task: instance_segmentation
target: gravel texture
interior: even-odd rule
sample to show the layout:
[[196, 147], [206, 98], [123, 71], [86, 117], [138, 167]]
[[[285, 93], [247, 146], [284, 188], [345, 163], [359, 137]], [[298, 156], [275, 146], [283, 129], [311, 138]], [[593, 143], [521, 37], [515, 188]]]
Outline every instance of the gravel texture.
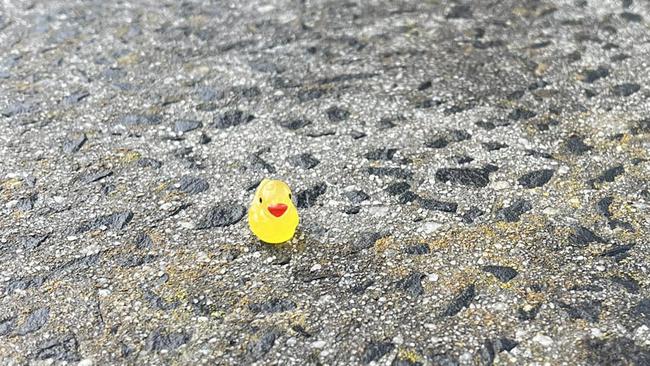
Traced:
[[[650, 356], [650, 4], [647, 0], [357, 1], [195, 1], [11, 0], [0, 4], [0, 365], [58, 364], [379, 365], [649, 365]], [[247, 228], [245, 213], [255, 188], [264, 176], [288, 181], [302, 221], [292, 242], [272, 247], [256, 241]]]

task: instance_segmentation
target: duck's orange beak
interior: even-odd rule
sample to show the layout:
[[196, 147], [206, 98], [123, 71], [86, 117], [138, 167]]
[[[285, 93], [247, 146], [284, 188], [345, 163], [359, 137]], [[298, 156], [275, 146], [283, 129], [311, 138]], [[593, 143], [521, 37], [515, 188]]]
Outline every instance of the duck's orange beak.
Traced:
[[278, 217], [282, 216], [284, 214], [288, 207], [287, 205], [280, 203], [277, 204], [269, 205], [268, 210], [273, 216]]

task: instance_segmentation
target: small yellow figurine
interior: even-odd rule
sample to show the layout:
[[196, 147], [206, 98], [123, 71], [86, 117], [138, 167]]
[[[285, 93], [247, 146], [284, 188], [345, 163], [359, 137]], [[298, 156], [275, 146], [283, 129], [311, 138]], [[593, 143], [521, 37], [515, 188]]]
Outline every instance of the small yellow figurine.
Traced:
[[291, 191], [287, 184], [278, 180], [263, 179], [256, 191], [248, 213], [248, 221], [251, 231], [262, 241], [268, 243], [276, 244], [288, 241], [293, 237], [299, 222], [299, 218], [297, 210], [292, 201]]

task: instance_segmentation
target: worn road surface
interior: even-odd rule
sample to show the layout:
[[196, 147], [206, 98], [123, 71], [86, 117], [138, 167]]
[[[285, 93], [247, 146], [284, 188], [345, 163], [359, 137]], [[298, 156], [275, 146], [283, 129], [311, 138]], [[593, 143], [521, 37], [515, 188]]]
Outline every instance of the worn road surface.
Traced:
[[[325, 0], [207, 1], [2, 0], [0, 8], [0, 365], [493, 365], [650, 365], [650, 1], [644, 0], [329, 1]], [[302, 220], [293, 241], [276, 247], [259, 243], [249, 232], [244, 214], [257, 184], [265, 176], [288, 181]]]

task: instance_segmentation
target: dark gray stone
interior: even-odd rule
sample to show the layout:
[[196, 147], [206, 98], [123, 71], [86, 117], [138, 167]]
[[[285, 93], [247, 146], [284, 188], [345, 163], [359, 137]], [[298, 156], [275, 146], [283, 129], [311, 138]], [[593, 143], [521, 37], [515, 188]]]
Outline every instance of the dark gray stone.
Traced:
[[134, 241], [134, 243], [137, 249], [151, 249], [153, 245], [153, 241], [147, 233], [143, 232], [139, 232], [136, 237]]
[[177, 133], [183, 133], [191, 131], [202, 127], [203, 125], [201, 121], [195, 120], [186, 119], [183, 119], [176, 121], [174, 127], [174, 131]]
[[486, 187], [489, 183], [489, 170], [485, 169], [471, 168], [442, 168], [437, 170], [435, 176], [437, 181], [445, 183], [447, 182], [478, 188]]
[[370, 248], [374, 246], [376, 241], [384, 237], [388, 236], [388, 234], [384, 232], [374, 232], [366, 231], [368, 232], [363, 232], [358, 235], [356, 239], [353, 243], [352, 246], [355, 251], [357, 251]]
[[439, 353], [434, 351], [429, 355], [429, 359], [433, 362], [433, 365], [438, 366], [459, 366], [460, 364], [457, 360], [456, 358], [451, 355], [443, 353]]
[[425, 275], [419, 272], [413, 272], [396, 283], [396, 287], [401, 290], [410, 295], [416, 297], [424, 294], [424, 290], [421, 282]]
[[290, 311], [296, 309], [296, 303], [288, 299], [273, 298], [263, 302], [253, 303], [249, 304], [249, 310], [254, 313], [263, 313], [268, 314], [282, 312]]
[[326, 114], [330, 122], [340, 122], [345, 120], [349, 118], [350, 114], [347, 110], [341, 108], [336, 106], [331, 106], [326, 110]]
[[502, 282], [508, 282], [518, 275], [518, 271], [511, 267], [503, 266], [490, 265], [486, 266], [483, 266], [482, 269], [485, 272], [491, 273], [493, 275]]
[[580, 303], [573, 305], [558, 301], [558, 305], [561, 309], [565, 310], [571, 319], [581, 319], [586, 320], [590, 322], [598, 322], [601, 310], [601, 301], [595, 300], [597, 301], [589, 301]]
[[231, 127], [237, 126], [251, 122], [255, 117], [251, 114], [244, 112], [240, 110], [230, 110], [218, 115], [214, 117], [214, 127], [218, 129], [223, 129]]
[[613, 257], [618, 260], [618, 259], [622, 259], [626, 257], [627, 256], [629, 251], [633, 248], [633, 244], [628, 244], [624, 245], [616, 246], [602, 253], [601, 256], [612, 257]]
[[298, 208], [307, 208], [311, 207], [316, 204], [318, 197], [324, 194], [327, 189], [327, 185], [323, 182], [314, 185], [306, 189], [300, 191], [296, 193], [296, 204]]
[[530, 172], [521, 176], [518, 180], [519, 184], [525, 188], [533, 188], [540, 187], [546, 184], [553, 176], [555, 171], [551, 169], [543, 169]]
[[477, 207], [472, 207], [462, 215], [462, 221], [467, 224], [472, 223], [479, 217], [486, 213]]
[[624, 273], [620, 275], [615, 275], [609, 278], [611, 281], [623, 287], [628, 293], [638, 294], [641, 288], [637, 280], [627, 274]]
[[524, 199], [518, 199], [509, 206], [501, 209], [496, 213], [496, 217], [498, 221], [514, 222], [519, 221], [521, 215], [529, 211], [533, 208], [532, 204], [528, 201]]
[[16, 208], [19, 210], [24, 211], [28, 211], [33, 209], [37, 199], [38, 198], [36, 194], [32, 194], [26, 197], [20, 198], [16, 204]]
[[611, 218], [612, 214], [610, 210], [610, 207], [613, 202], [614, 198], [611, 196], [606, 196], [602, 198], [597, 202], [597, 212], [603, 216], [607, 218]]
[[360, 212], [361, 208], [360, 206], [348, 206], [350, 207], [346, 207], [343, 212], [344, 212], [349, 215], [356, 214], [357, 214]]
[[605, 243], [606, 240], [598, 236], [592, 231], [585, 227], [580, 226], [576, 228], [572, 232], [569, 237], [569, 242], [573, 245], [575, 245], [579, 247], [583, 247], [589, 244], [594, 242]]
[[0, 321], [0, 337], [3, 336], [10, 334], [14, 329], [16, 325], [16, 317], [8, 317], [10, 318], [5, 318], [1, 320]]
[[449, 11], [445, 16], [448, 19], [468, 19], [472, 18], [472, 13], [471, 8], [469, 5], [463, 4], [459, 4], [457, 5], [453, 5]]
[[650, 298], [645, 298], [641, 300], [640, 299], [639, 303], [634, 306], [631, 311], [631, 315], [636, 319], [648, 326], [650, 326]]
[[83, 91], [77, 91], [63, 98], [63, 104], [69, 106], [77, 104], [90, 95], [89, 91], [85, 91], [81, 90]]
[[450, 303], [442, 315], [447, 317], [452, 316], [457, 314], [464, 308], [468, 307], [473, 300], [475, 296], [475, 285], [471, 284], [461, 291]]
[[256, 361], [260, 359], [270, 351], [273, 347], [277, 338], [279, 338], [281, 334], [279, 330], [272, 328], [264, 331], [262, 333], [257, 339], [248, 344], [247, 349], [247, 355], [250, 360]]
[[592, 147], [584, 143], [582, 137], [576, 135], [572, 135], [566, 140], [565, 147], [568, 152], [574, 155], [581, 155], [591, 150]]
[[619, 84], [612, 87], [612, 94], [615, 96], [623, 97], [627, 97], [638, 92], [641, 88], [642, 87], [638, 84], [634, 83], [622, 83], [624, 84]]
[[637, 122], [634, 127], [632, 127], [630, 131], [633, 135], [637, 135], [646, 133], [650, 133], [650, 118], [646, 118]]
[[9, 105], [1, 114], [5, 117], [11, 117], [19, 115], [32, 113], [36, 110], [36, 106], [34, 104], [27, 102], [23, 103], [17, 103]]
[[504, 351], [509, 352], [513, 349], [518, 346], [519, 342], [509, 338], [503, 337], [494, 341], [494, 345], [497, 352], [501, 352]]
[[153, 351], [157, 352], [163, 350], [172, 351], [187, 343], [191, 338], [191, 334], [183, 332], [170, 333], [163, 329], [159, 328], [151, 333], [147, 339], [145, 345], [145, 349], [150, 352]]
[[483, 345], [479, 351], [479, 356], [481, 361], [480, 365], [487, 365], [489, 366], [493, 364], [495, 356], [497, 352], [494, 347], [493, 343], [487, 338], [483, 343]]
[[296, 118], [298, 119], [294, 119], [286, 121], [280, 123], [280, 126], [290, 130], [297, 130], [305, 127], [311, 124], [312, 123], [310, 120], [302, 118]]
[[392, 351], [396, 346], [391, 342], [386, 341], [378, 342], [374, 341], [367, 344], [361, 356], [361, 360], [363, 364], [368, 364], [374, 361], [378, 361], [384, 356]]
[[240, 221], [246, 213], [246, 208], [238, 203], [232, 202], [224, 202], [212, 207], [208, 211], [196, 225], [196, 229], [208, 229], [218, 227], [223, 227], [233, 225]]
[[212, 140], [208, 135], [202, 132], [199, 138], [199, 143], [203, 145], [210, 143]]
[[597, 184], [601, 184], [605, 182], [614, 182], [616, 177], [623, 174], [625, 171], [623, 165], [618, 165], [607, 169], [599, 176], [589, 181], [589, 183], [592, 187], [596, 187]]
[[136, 255], [128, 254], [116, 259], [119, 265], [124, 268], [132, 268], [141, 266], [145, 264], [153, 262], [161, 256], [149, 254], [145, 255]]
[[63, 152], [67, 154], [71, 154], [76, 152], [80, 150], [87, 140], [86, 134], [82, 133], [79, 133], [68, 136], [65, 140], [62, 147]]
[[397, 149], [389, 148], [377, 148], [379, 149], [375, 149], [368, 152], [364, 155], [366, 159], [371, 160], [392, 160], [392, 159], [394, 155], [397, 151]]
[[531, 119], [537, 115], [535, 112], [522, 108], [515, 108], [508, 116], [509, 118], [516, 121], [525, 120]]
[[450, 130], [432, 137], [428, 139], [425, 143], [425, 147], [434, 148], [438, 149], [446, 147], [450, 143], [455, 142], [459, 142], [470, 139], [471, 135], [467, 131], [461, 130]]
[[23, 324], [17, 329], [16, 333], [19, 335], [24, 335], [35, 332], [43, 327], [47, 323], [49, 319], [50, 309], [49, 307], [44, 307], [35, 310], [28, 316]]
[[424, 145], [425, 147], [438, 149], [446, 147], [449, 143], [448, 139], [444, 136], [437, 136], [435, 137], [430, 139], [425, 142]]
[[41, 284], [46, 280], [56, 279], [60, 279], [64, 277], [73, 274], [77, 274], [83, 270], [97, 265], [101, 256], [101, 252], [96, 254], [90, 255], [73, 259], [56, 266], [45, 276], [41, 283]]
[[168, 302], [166, 301], [159, 296], [154, 293], [153, 291], [146, 289], [143, 294], [144, 299], [152, 306], [156, 308], [164, 311], [168, 311], [176, 308], [180, 305], [180, 301]]
[[405, 204], [409, 202], [412, 202], [420, 198], [413, 192], [411, 191], [405, 191], [405, 192], [398, 196], [397, 201], [401, 204]]
[[488, 151], [494, 151], [509, 147], [508, 146], [508, 145], [503, 143], [497, 142], [488, 142], [482, 144], [484, 148]]
[[592, 83], [602, 78], [609, 76], [609, 70], [607, 67], [601, 66], [596, 69], [587, 69], [582, 72], [581, 77], [582, 81], [588, 83]]
[[44, 360], [51, 359], [55, 361], [78, 362], [81, 358], [78, 352], [78, 343], [76, 337], [73, 335], [67, 335], [57, 339], [50, 340], [42, 344], [36, 352], [33, 358], [40, 360]]
[[626, 365], [641, 366], [650, 365], [650, 348], [638, 346], [632, 339], [617, 337], [609, 337], [605, 338], [591, 338], [584, 341], [587, 359], [585, 360], [586, 364], [593, 365]]
[[422, 244], [417, 244], [408, 246], [404, 248], [403, 252], [407, 254], [416, 255], [421, 255], [430, 253], [430, 248], [428, 244]]
[[419, 84], [417, 88], [418, 91], [422, 91], [428, 89], [432, 87], [432, 82], [430, 79]]
[[642, 16], [638, 14], [625, 11], [620, 14], [621, 18], [629, 22], [633, 22], [638, 23], [643, 21], [643, 17]]
[[139, 115], [133, 114], [135, 115], [128, 115], [124, 116], [120, 119], [118, 123], [127, 126], [151, 126], [158, 125], [162, 122], [162, 118], [157, 115]]
[[413, 174], [412, 172], [405, 169], [400, 168], [384, 167], [368, 167], [367, 170], [369, 174], [374, 175], [381, 177], [392, 177], [400, 179], [408, 179], [412, 178]]
[[156, 169], [160, 168], [162, 166], [162, 162], [159, 161], [155, 159], [149, 158], [142, 158], [138, 160], [137, 165], [144, 168], [146, 167], [150, 167]]
[[223, 91], [214, 89], [215, 88], [207, 87], [200, 87], [196, 89], [196, 94], [199, 98], [201, 100], [205, 102], [209, 102], [215, 100], [221, 99], [225, 96], [224, 95]]
[[366, 137], [366, 134], [364, 132], [360, 131], [353, 130], [350, 134], [351, 137], [356, 140], [361, 138]]
[[355, 204], [359, 204], [364, 201], [368, 200], [371, 197], [362, 190], [354, 190], [352, 191], [348, 191], [343, 193], [343, 197], [344, 195], [351, 203]]
[[103, 226], [105, 226], [112, 230], [116, 231], [124, 229], [133, 217], [133, 213], [130, 211], [125, 211], [121, 212], [118, 212], [98, 217], [84, 223], [77, 228], [76, 231], [77, 234], [83, 233], [92, 230], [96, 230]]
[[180, 182], [180, 191], [189, 194], [197, 194], [205, 191], [209, 189], [209, 183], [205, 179], [198, 177], [190, 176], [186, 175], [181, 177]]
[[297, 96], [298, 100], [302, 103], [321, 98], [323, 96], [327, 93], [327, 90], [323, 88], [311, 88], [307, 89], [298, 91]]
[[396, 195], [400, 195], [404, 193], [410, 189], [410, 184], [406, 182], [397, 182], [389, 185], [385, 190], [388, 194], [396, 196]]
[[48, 234], [44, 235], [33, 235], [22, 237], [20, 241], [22, 246], [24, 250], [29, 251], [33, 250], [37, 248], [45, 242], [49, 236]]
[[109, 170], [105, 169], [107, 170], [102, 170], [90, 172], [87, 172], [80, 175], [78, 179], [80, 183], [87, 184], [92, 183], [100, 180], [113, 174], [113, 170]]
[[422, 198], [418, 198], [417, 200], [421, 207], [427, 209], [427, 210], [438, 211], [453, 213], [457, 211], [457, 204], [453, 202], [445, 202], [434, 199]]
[[303, 169], [309, 169], [313, 168], [321, 162], [309, 153], [301, 153], [303, 154], [294, 155], [289, 157], [288, 160], [293, 166], [299, 167]]
[[477, 126], [485, 130], [489, 131], [493, 130], [497, 127], [493, 122], [485, 121], [479, 121], [475, 123]]

